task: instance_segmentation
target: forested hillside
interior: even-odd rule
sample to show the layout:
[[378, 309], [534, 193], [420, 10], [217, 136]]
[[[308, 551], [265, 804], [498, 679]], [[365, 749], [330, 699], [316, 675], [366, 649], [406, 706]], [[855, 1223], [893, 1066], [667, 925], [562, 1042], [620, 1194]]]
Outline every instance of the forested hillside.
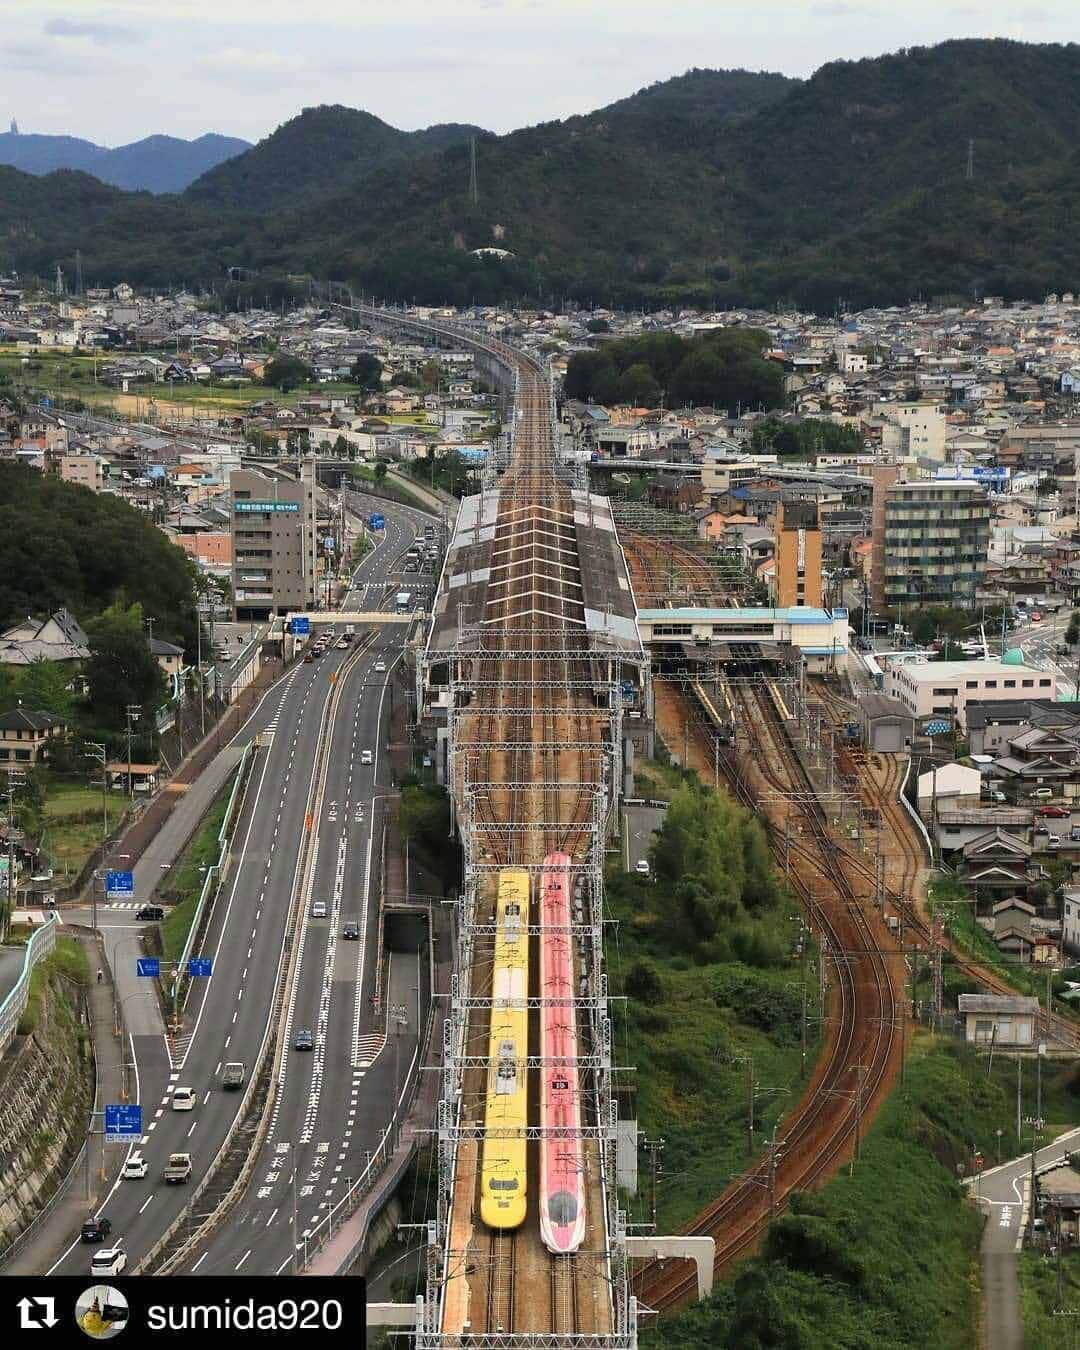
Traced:
[[194, 618], [193, 563], [141, 513], [115, 496], [99, 494], [17, 463], [0, 462], [0, 630], [31, 615], [42, 616], [66, 605], [84, 625], [111, 606], [139, 604], [143, 615], [155, 619], [154, 636], [193, 648], [195, 636]]
[[[479, 202], [469, 196], [468, 128], [433, 128], [412, 138], [350, 109], [312, 109], [178, 198], [101, 197], [103, 189], [0, 173], [0, 233], [6, 262], [47, 277], [58, 262], [68, 271], [80, 246], [87, 278], [160, 285], [183, 280], [216, 283], [231, 264], [267, 277], [288, 273], [340, 279], [387, 297], [463, 303], [522, 297], [555, 304], [566, 297], [629, 305], [796, 302], [821, 310], [922, 296], [1028, 295], [1080, 286], [1080, 239], [1074, 226], [1080, 201], [1080, 47], [965, 40], [864, 61], [831, 63], [803, 82], [743, 71], [691, 71], [596, 112], [477, 141]], [[512, 254], [503, 262], [476, 256], [473, 251], [491, 244]], [[463, 138], [432, 154], [440, 135], [452, 141], [460, 129]], [[295, 186], [300, 204], [270, 211], [289, 200]], [[965, 174], [970, 141], [974, 173]]]
[[472, 134], [485, 134], [478, 128], [458, 124], [438, 125], [414, 132], [404, 132], [365, 112], [340, 106], [308, 108], [253, 147], [206, 173], [189, 187], [185, 195], [193, 201], [242, 210], [277, 208], [315, 198], [348, 181], [358, 182], [365, 174], [467, 141]]

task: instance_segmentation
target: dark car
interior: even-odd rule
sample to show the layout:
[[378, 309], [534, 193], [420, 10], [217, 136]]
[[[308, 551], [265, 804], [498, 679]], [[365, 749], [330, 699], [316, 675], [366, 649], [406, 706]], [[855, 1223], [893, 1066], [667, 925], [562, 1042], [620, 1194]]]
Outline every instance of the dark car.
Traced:
[[301, 1030], [296, 1033], [294, 1044], [294, 1049], [298, 1051], [313, 1051], [313, 1035], [311, 1031], [307, 1030]]
[[360, 929], [358, 923], [352, 922], [348, 922], [344, 927], [342, 934], [343, 939], [350, 940], [358, 940], [360, 936]]
[[110, 1235], [112, 1227], [111, 1221], [105, 1217], [91, 1218], [84, 1222], [81, 1229], [81, 1241], [85, 1243], [94, 1243], [103, 1241]]
[[135, 915], [136, 919], [143, 920], [163, 920], [165, 916], [165, 912], [162, 906], [154, 904], [143, 904], [137, 908]]

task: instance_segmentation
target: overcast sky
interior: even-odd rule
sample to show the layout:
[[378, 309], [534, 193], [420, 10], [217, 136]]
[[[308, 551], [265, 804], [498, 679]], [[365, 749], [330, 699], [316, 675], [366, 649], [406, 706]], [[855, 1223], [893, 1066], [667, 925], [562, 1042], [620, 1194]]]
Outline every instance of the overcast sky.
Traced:
[[18, 119], [21, 131], [66, 132], [114, 146], [157, 131], [192, 137], [211, 130], [257, 140], [305, 106], [337, 102], [369, 111], [406, 130], [443, 121], [471, 122], [499, 131], [588, 111], [693, 66], [765, 69], [806, 76], [829, 59], [854, 58], [965, 36], [1005, 36], [1034, 42], [1067, 41], [1080, 34], [1075, 0], [1037, 0], [1030, 4], [871, 0], [514, 0], [110, 0], [0, 0], [0, 120]]

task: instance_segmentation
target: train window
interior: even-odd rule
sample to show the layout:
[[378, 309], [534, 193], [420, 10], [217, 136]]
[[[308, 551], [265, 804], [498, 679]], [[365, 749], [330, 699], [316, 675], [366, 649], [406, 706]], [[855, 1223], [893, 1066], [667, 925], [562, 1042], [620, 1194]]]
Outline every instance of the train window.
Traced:
[[513, 1191], [518, 1189], [519, 1183], [517, 1179], [503, 1180], [492, 1178], [489, 1183], [491, 1191]]

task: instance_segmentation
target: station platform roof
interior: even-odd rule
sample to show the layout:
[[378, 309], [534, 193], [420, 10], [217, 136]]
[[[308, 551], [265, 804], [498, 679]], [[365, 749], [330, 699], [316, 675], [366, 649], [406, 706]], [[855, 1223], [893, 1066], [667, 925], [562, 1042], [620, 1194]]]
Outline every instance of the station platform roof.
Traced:
[[[613, 651], [628, 659], [644, 659], [631, 584], [617, 535], [608, 498], [578, 490], [572, 492], [574, 532], [580, 571], [581, 628], [597, 651]], [[501, 492], [497, 489], [463, 498], [436, 595], [427, 647], [427, 660], [431, 662], [458, 649], [464, 633], [475, 631], [483, 622]], [[544, 627], [544, 616], [537, 614], [534, 626]]]

